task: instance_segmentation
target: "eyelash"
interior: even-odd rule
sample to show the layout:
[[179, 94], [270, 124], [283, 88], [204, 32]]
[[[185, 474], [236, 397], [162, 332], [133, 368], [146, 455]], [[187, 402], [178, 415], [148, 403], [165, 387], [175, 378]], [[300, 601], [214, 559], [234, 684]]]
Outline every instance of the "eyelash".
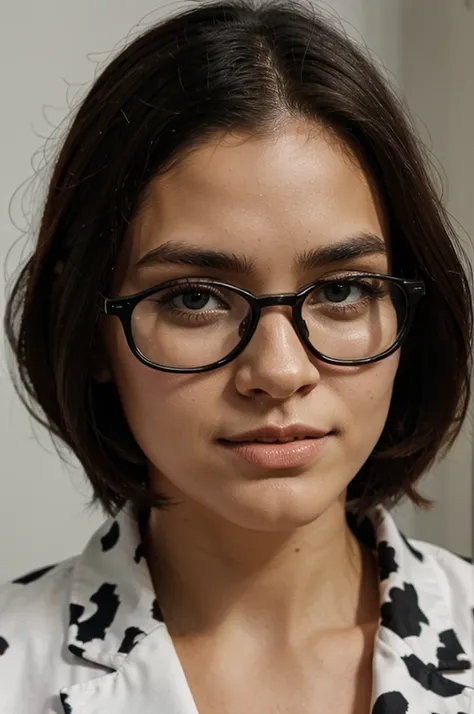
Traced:
[[211, 285], [204, 285], [201, 283], [185, 283], [174, 286], [171, 286], [166, 292], [164, 296], [159, 300], [164, 302], [176, 297], [197, 292], [205, 292], [213, 295], [218, 298], [221, 298], [218, 288], [215, 288]]

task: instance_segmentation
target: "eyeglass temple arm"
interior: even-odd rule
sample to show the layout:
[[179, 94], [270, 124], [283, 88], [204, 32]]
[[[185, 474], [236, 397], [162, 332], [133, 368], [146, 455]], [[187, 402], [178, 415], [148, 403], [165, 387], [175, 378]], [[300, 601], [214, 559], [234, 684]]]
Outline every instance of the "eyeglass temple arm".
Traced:
[[97, 306], [101, 312], [105, 314], [105, 315], [110, 314], [108, 309], [109, 299], [100, 293], [99, 293], [97, 297]]

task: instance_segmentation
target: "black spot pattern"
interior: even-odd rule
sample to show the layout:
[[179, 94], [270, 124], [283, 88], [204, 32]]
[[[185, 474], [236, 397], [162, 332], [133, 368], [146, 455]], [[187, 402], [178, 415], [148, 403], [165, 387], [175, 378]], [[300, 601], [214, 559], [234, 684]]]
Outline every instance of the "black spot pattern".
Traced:
[[60, 700], [64, 710], [64, 714], [73, 714], [71, 706], [68, 703], [68, 697], [65, 693], [60, 693]]
[[396, 588], [391, 588], [390, 591], [391, 602], [384, 603], [381, 608], [382, 625], [390, 629], [403, 638], [410, 636], [419, 636], [421, 632], [421, 623], [429, 624], [427, 617], [419, 607], [417, 592], [412, 584], [404, 583], [404, 589]]
[[111, 526], [107, 534], [101, 538], [102, 551], [105, 552], [111, 550], [117, 543], [119, 539], [120, 533], [120, 528], [118, 522], [114, 521]]
[[116, 586], [108, 583], [104, 583], [100, 587], [97, 592], [91, 596], [90, 601], [97, 605], [97, 611], [87, 620], [79, 623], [79, 619], [84, 611], [84, 607], [73, 603], [70, 606], [70, 625], [76, 624], [78, 628], [77, 640], [85, 643], [95, 639], [104, 639], [107, 629], [113, 622], [117, 612], [120, 602], [119, 598], [115, 593]]
[[135, 551], [134, 558], [134, 562], [138, 564], [140, 562], [141, 558], [145, 556], [145, 550], [143, 542], [141, 542], [137, 547]]
[[372, 714], [407, 714], [408, 710], [408, 702], [400, 692], [396, 691], [392, 691], [380, 695], [375, 702], [373, 707]]
[[407, 547], [410, 551], [420, 562], [424, 562], [424, 555], [419, 551], [413, 547], [413, 546], [408, 540], [404, 534], [400, 532], [400, 534], [405, 543]]
[[439, 638], [443, 646], [437, 649], [437, 654], [439, 661], [438, 670], [448, 670], [452, 671], [470, 669], [471, 667], [470, 663], [457, 660], [459, 656], [465, 654], [463, 649], [453, 629], [449, 629], [439, 634]]
[[138, 642], [134, 639], [140, 635], [146, 635], [143, 631], [136, 627], [130, 627], [126, 629], [124, 638], [118, 651], [121, 653], [125, 653], [128, 654]]
[[425, 689], [432, 692], [438, 696], [445, 698], [455, 696], [463, 692], [464, 686], [446, 678], [438, 674], [433, 664], [425, 665], [415, 654], [402, 658], [409, 672], [410, 676], [414, 679]]
[[0, 636], [0, 656], [1, 656], [6, 652], [9, 647], [9, 644], [6, 639]]
[[386, 541], [381, 541], [378, 546], [378, 558], [380, 579], [383, 581], [389, 577], [392, 573], [396, 573], [400, 569], [395, 557], [396, 554], [394, 548], [389, 545]]
[[85, 649], [75, 646], [77, 645], [69, 645], [68, 648], [69, 652], [74, 655], [80, 658], [84, 658], [83, 657]]
[[57, 565], [52, 565], [45, 567], [32, 571], [25, 575], [14, 580], [13, 583], [16, 584], [28, 584], [37, 580], [55, 567]]
[[78, 621], [80, 617], [84, 611], [84, 607], [81, 605], [76, 604], [71, 602], [70, 607], [70, 620], [69, 624], [77, 624]]
[[155, 598], [153, 602], [152, 609], [152, 617], [156, 620], [160, 622], [164, 622], [164, 618], [158, 602], [156, 598]]

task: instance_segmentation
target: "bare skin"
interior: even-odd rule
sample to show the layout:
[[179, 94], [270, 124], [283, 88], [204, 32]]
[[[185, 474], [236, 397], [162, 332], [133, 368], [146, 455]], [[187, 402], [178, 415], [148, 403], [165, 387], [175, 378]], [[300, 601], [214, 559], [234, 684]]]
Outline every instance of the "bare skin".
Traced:
[[[167, 570], [163, 557], [154, 553], [150, 544], [148, 555], [156, 591], [159, 595], [165, 619], [198, 710], [202, 714], [239, 714], [243, 711], [252, 714], [267, 712], [312, 714], [333, 711], [343, 714], [367, 714], [370, 710], [374, 637], [379, 626], [379, 601], [376, 565], [373, 555], [362, 546], [353, 544], [355, 561], [351, 576], [343, 580], [342, 594], [346, 596], [344, 617], [334, 619], [333, 623], [324, 617], [330, 608], [317, 612], [314, 607], [295, 621], [295, 630], [271, 622], [273, 599], [269, 597], [270, 608], [261, 602], [262, 611], [243, 614], [235, 603], [247, 603], [253, 609], [258, 601], [258, 592], [271, 587], [271, 583], [255, 586], [250, 575], [228, 592], [236, 601], [223, 603], [221, 599], [223, 589], [215, 579], [214, 595], [206, 598], [198, 576], [192, 580], [197, 590], [189, 590], [177, 574]], [[197, 605], [202, 607], [196, 620]], [[294, 560], [298, 559], [300, 552], [294, 552]], [[192, 565], [186, 573], [196, 570]], [[210, 612], [210, 604], [217, 609]], [[349, 590], [351, 580], [354, 588]]]
[[[345, 522], [346, 489], [375, 446], [386, 422], [400, 353], [374, 364], [347, 368], [323, 363], [309, 353], [294, 332], [288, 307], [268, 307], [250, 344], [236, 360], [221, 368], [204, 374], [176, 375], [152, 370], [133, 358], [117, 320], [106, 322], [108, 363], [99, 378], [116, 381], [131, 429], [148, 460], [152, 487], [178, 500], [179, 505], [166, 512], [152, 512], [148, 531], [147, 560], [163, 613], [200, 714], [254, 712], [366, 714], [369, 710], [373, 641], [379, 622], [378, 582], [374, 557], [357, 542]], [[390, 273], [389, 239], [374, 190], [358, 161], [328, 133], [304, 122], [291, 121], [270, 139], [223, 138], [198, 148], [170, 173], [153, 181], [144, 210], [134, 225], [118, 271], [118, 293], [125, 296], [172, 278], [197, 275], [229, 281], [258, 294], [292, 292], [314, 279], [356, 271]], [[332, 431], [328, 445], [318, 458], [306, 468], [266, 471], [230, 456], [218, 443], [221, 438], [266, 424], [289, 425], [297, 422]], [[164, 264], [135, 267], [140, 258], [158, 246], [175, 241], [246, 256], [255, 265], [252, 274], [232, 274], [216, 268]], [[379, 236], [388, 250], [307, 271], [296, 268], [297, 258], [311, 249], [341, 242], [360, 232]]]

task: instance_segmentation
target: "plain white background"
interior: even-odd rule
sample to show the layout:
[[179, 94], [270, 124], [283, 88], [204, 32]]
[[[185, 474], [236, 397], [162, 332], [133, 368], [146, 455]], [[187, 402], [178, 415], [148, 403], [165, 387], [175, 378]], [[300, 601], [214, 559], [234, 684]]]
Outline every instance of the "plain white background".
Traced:
[[[69, 0], [0, 0], [2, 19], [0, 30], [0, 79], [2, 90], [0, 162], [0, 259], [9, 277], [31, 246], [39, 218], [39, 210], [51, 161], [67, 125], [67, 116], [110, 55], [147, 26], [186, 5], [146, 0], [84, 0], [80, 3]], [[474, 207], [473, 194], [474, 142], [472, 132], [474, 112], [474, 11], [468, 9], [468, 0], [336, 0], [324, 4], [329, 11], [340, 13], [350, 34], [376, 52], [392, 81], [397, 82], [425, 139], [444, 168], [448, 207], [464, 229], [474, 236]], [[0, 446], [2, 457], [0, 488], [0, 583], [31, 569], [57, 561], [79, 551], [95, 527], [103, 521], [102, 513], [86, 511], [90, 491], [72, 457], [68, 466], [61, 463], [45, 431], [34, 426], [13, 391], [1, 353], [0, 358]], [[439, 499], [436, 508], [429, 513], [416, 512], [408, 503], [398, 511], [396, 518], [408, 534], [434, 541], [468, 556], [471, 552], [472, 506], [472, 428], [469, 422], [451, 455], [424, 480], [424, 492]], [[0, 309], [4, 311], [3, 288], [0, 292]], [[33, 184], [25, 183], [33, 174], [37, 176]]]

